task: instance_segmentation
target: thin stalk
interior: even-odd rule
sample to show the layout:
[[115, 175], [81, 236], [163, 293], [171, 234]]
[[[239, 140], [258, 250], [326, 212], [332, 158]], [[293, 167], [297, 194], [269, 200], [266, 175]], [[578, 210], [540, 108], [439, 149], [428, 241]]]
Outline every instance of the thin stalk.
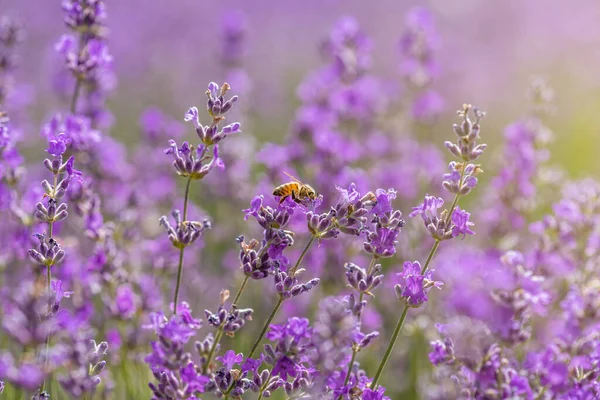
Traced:
[[[374, 390], [386, 364], [392, 352], [407, 315], [409, 307], [405, 306], [385, 353], [371, 384], [371, 388]], [[424, 264], [421, 271], [421, 275], [425, 274], [441, 242], [440, 240], [436, 239]], [[451, 220], [452, 215], [455, 208], [458, 203], [460, 196], [461, 195], [457, 193], [454, 199], [447, 217], [445, 221], [447, 226]], [[459, 181], [459, 189], [462, 185], [464, 174], [464, 167]]]
[[[215, 339], [210, 351], [206, 362], [203, 367], [203, 373], [205, 374], [209, 366], [215, 351], [222, 337], [223, 333], [223, 324], [221, 324], [215, 336]], [[235, 304], [236, 306], [249, 278], [247, 274], [244, 280], [241, 285], [233, 302], [230, 308], [230, 313]], [[271, 241], [267, 241], [261, 250], [258, 254], [257, 258], [261, 259], [268, 249], [273, 240], [269, 240]]]
[[[178, 268], [176, 285], [174, 297], [174, 315], [178, 314], [177, 313], [178, 300], [179, 296], [181, 281], [183, 265], [185, 247], [181, 247], [179, 255]], [[187, 212], [189, 196], [190, 185], [192, 180], [191, 177], [188, 177], [184, 197], [184, 205], [182, 219], [182, 223], [185, 223], [187, 220]]]
[[266, 388], [269, 381], [267, 380], [260, 389], [259, 395], [257, 399], [258, 400], [262, 400], [263, 396], [263, 394]]
[[74, 91], [70, 104], [70, 110], [71, 114], [75, 114], [76, 112], [77, 101], [81, 90], [81, 86], [82, 80], [78, 77], [77, 77]]
[[[71, 114], [75, 114], [77, 106], [77, 103], [81, 89], [81, 79], [77, 76], [75, 87], [70, 104], [70, 110]], [[50, 337], [49, 334], [46, 339], [45, 349], [46, 357], [44, 364], [44, 373], [48, 368]], [[51, 293], [51, 267], [49, 264], [46, 269], [47, 281], [47, 289], [48, 293]], [[56, 187], [58, 183], [58, 174], [54, 173], [53, 198], [56, 196]], [[53, 221], [48, 223], [48, 238], [52, 238], [53, 232]], [[44, 379], [41, 388], [41, 392], [44, 391], [46, 384], [46, 379]], [[81, 50], [84, 36], [81, 34], [80, 41], [80, 52]], [[48, 315], [50, 314], [52, 305], [50, 300], [49, 302], [48, 307]]]
[[187, 181], [185, 191], [184, 197], [184, 201], [183, 216], [182, 214], [183, 221], [187, 221], [187, 212], [188, 206], [189, 192], [192, 179], [189, 177]]
[[[376, 263], [378, 258], [377, 256], [373, 256], [371, 260], [370, 264], [367, 271], [367, 276], [369, 276], [371, 274], [374, 267]], [[364, 299], [364, 292], [361, 292], [359, 298], [359, 305]], [[359, 315], [358, 313], [358, 321], [360, 324], [360, 322], [362, 315], [362, 311]]]
[[[269, 327], [272, 321], [276, 315], [279, 310], [285, 299], [283, 297], [279, 296], [278, 302], [276, 304], [268, 319], [263, 327], [250, 352], [246, 359], [252, 358]], [[288, 276], [294, 276], [295, 273], [312, 244], [314, 243], [315, 237], [311, 235], [310, 239], [302, 251], [297, 261], [293, 267], [288, 271]]]
[[[345, 379], [344, 382], [344, 387], [348, 384], [351, 374], [354, 362], [358, 353], [358, 351], [356, 351], [353, 347], [352, 356], [348, 366]], [[343, 395], [342, 393], [338, 398], [338, 399], [342, 399]]]
[[[387, 348], [383, 358], [379, 366], [375, 376], [371, 384], [371, 388], [374, 390], [376, 389], [376, 385], [394, 348], [395, 344], [403, 325], [407, 315], [409, 307], [405, 306], [403, 311], [394, 331]], [[426, 271], [434, 256], [441, 242], [438, 240], [436, 240], [431, 250], [421, 271], [421, 275]]]
[[279, 296], [279, 298], [276, 304], [269, 317], [265, 323], [249, 354], [248, 353], [247, 359], [252, 358], [270, 325], [272, 321], [276, 315], [284, 301], [283, 297]]
[[[82, 79], [78, 76], [76, 76], [76, 80], [75, 87], [71, 100], [70, 105], [70, 110], [71, 114], [76, 114], [77, 103], [81, 90], [82, 83]], [[82, 32], [79, 39], [79, 53], [80, 55], [84, 48], [87, 43], [86, 37]]]
[[389, 344], [381, 363], [380, 364], [371, 384], [372, 390], [375, 390], [377, 386], [377, 383], [393, 350], [395, 344], [403, 325], [407, 315], [409, 307], [406, 305], [397, 324]]
[[[203, 367], [203, 374], [205, 374], [209, 366], [215, 351], [224, 333], [224, 328], [225, 320], [220, 325], [215, 335], [215, 339], [209, 353], [206, 361]], [[239, 300], [249, 278], [250, 276], [246, 275], [238, 291], [236, 296], [231, 305], [229, 312], [231, 312], [236, 305]]]
[[[46, 338], [45, 345], [45, 351], [44, 372], [48, 370], [49, 355], [50, 337], [49, 333]], [[51, 272], [51, 265], [46, 265], [46, 277], [47, 281], [46, 284], [47, 292], [50, 298], [51, 288], [51, 281], [52, 277]], [[56, 188], [58, 184], [58, 174], [54, 173], [53, 182], [53, 192], [52, 197], [55, 198], [56, 192]], [[48, 239], [52, 238], [53, 232], [53, 226], [54, 222], [50, 221], [48, 224]], [[49, 297], [48, 304], [48, 316], [50, 315], [52, 308], [52, 302]], [[44, 379], [40, 390], [42, 393], [45, 389], [46, 383], [46, 379]]]
[[441, 241], [436, 239], [428, 256], [425, 263], [422, 268], [421, 273], [422, 276], [426, 271], [441, 242]]
[[[351, 374], [353, 365], [355, 361], [357, 355], [359, 351], [359, 349], [353, 346], [352, 351], [352, 356], [349, 364], [344, 382], [344, 387], [348, 384]], [[369, 268], [368, 266], [367, 277], [371, 274], [377, 260], [377, 256], [373, 256], [370, 263]], [[360, 292], [359, 303], [360, 305], [364, 298], [364, 292]], [[360, 323], [362, 315], [362, 312], [357, 315], [358, 323]], [[337, 400], [340, 400], [344, 395], [340, 395]]]
[[237, 305], [238, 302], [249, 278], [249, 277], [250, 276], [246, 275], [232, 303], [231, 309], [233, 306]]
[[301, 263], [306, 254], [316, 238], [316, 237], [311, 235], [311, 236], [308, 242], [302, 251], [297, 261], [293, 267], [289, 270], [288, 275], [290, 276], [294, 276], [296, 271]]

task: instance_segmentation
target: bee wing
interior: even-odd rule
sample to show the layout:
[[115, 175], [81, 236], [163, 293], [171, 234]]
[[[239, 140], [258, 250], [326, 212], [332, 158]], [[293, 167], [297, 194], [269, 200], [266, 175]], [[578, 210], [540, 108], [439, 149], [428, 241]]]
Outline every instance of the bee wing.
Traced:
[[290, 174], [284, 171], [283, 173], [294, 181], [300, 184], [304, 185], [302, 181], [301, 181], [297, 178]]

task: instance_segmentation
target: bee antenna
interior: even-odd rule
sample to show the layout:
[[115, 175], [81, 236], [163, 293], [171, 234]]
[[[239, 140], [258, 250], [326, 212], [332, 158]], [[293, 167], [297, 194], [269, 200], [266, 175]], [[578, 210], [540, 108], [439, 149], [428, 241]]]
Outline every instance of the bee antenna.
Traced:
[[299, 183], [302, 183], [299, 179], [288, 173], [284, 171], [283, 172], [283, 173], [295, 181]]

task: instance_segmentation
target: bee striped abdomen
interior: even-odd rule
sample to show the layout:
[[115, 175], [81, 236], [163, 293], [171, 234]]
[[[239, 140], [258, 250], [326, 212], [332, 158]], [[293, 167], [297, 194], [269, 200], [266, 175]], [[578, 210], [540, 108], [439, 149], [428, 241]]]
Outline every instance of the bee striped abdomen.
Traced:
[[273, 194], [273, 195], [278, 196], [289, 196], [295, 190], [297, 190], [297, 184], [293, 183], [289, 183], [281, 185], [274, 189]]

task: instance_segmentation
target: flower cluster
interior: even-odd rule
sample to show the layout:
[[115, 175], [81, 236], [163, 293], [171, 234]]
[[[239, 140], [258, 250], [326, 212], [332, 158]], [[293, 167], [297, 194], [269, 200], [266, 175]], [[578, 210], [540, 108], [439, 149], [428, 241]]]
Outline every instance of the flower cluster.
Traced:
[[386, 191], [382, 189], [378, 189], [375, 194], [375, 205], [372, 210], [373, 217], [372, 222], [372, 227], [366, 228], [366, 237], [367, 241], [364, 244], [364, 250], [370, 254], [377, 258], [388, 258], [394, 256], [396, 251], [397, 241], [397, 237], [405, 223], [399, 210], [392, 210], [391, 201], [396, 198], [396, 191], [392, 189]]
[[250, 202], [250, 208], [242, 210], [245, 214], [245, 220], [252, 216], [263, 230], [263, 237], [260, 243], [255, 239], [251, 239], [247, 244], [243, 235], [237, 239], [240, 244], [239, 260], [244, 274], [254, 279], [262, 279], [272, 274], [277, 270], [288, 265], [289, 261], [283, 251], [294, 244], [294, 233], [287, 229], [290, 220], [294, 213], [294, 207], [288, 206], [286, 202], [276, 209], [264, 204], [264, 196], [257, 196]]
[[201, 223], [196, 221], [182, 221], [181, 215], [179, 210], [174, 210], [172, 214], [175, 221], [175, 228], [170, 224], [166, 216], [162, 216], [160, 219], [160, 224], [166, 228], [169, 239], [175, 248], [181, 249], [194, 243], [202, 234], [205, 230], [210, 229], [210, 223], [207, 219]]
[[[19, 103], [21, 95], [15, 76], [15, 73], [19, 64], [19, 57], [17, 51], [19, 45], [23, 42], [25, 35], [22, 23], [17, 19], [4, 15], [0, 15], [0, 105], [4, 108], [13, 111], [11, 106]], [[0, 128], [1, 146], [4, 152], [12, 149], [6, 147], [7, 133], [6, 131], [7, 127]], [[0, 126], [4, 125], [8, 122], [2, 114], [4, 110], [0, 110], [0, 120], [1, 118]], [[17, 152], [13, 148], [12, 152]]]
[[432, 269], [423, 272], [423, 269], [418, 261], [412, 262], [408, 261], [404, 263], [402, 272], [397, 274], [403, 282], [394, 287], [397, 295], [408, 307], [419, 307], [428, 300], [428, 293], [431, 288], [436, 288], [440, 289], [443, 283], [439, 281], [434, 281], [432, 277], [434, 270]]
[[228, 335], [233, 337], [235, 332], [242, 328], [246, 322], [252, 319], [253, 310], [249, 308], [247, 309], [240, 309], [234, 304], [232, 304], [231, 309], [227, 310], [224, 305], [229, 296], [229, 292], [224, 290], [221, 294], [221, 303], [216, 314], [208, 310], [205, 310], [206, 319], [209, 324], [215, 327], [219, 327]]
[[78, 337], [73, 343], [69, 344], [66, 354], [61, 355], [70, 366], [66, 374], [58, 377], [58, 379], [62, 386], [71, 396], [76, 397], [83, 395], [85, 393], [90, 393], [102, 382], [98, 375], [106, 368], [106, 361], [101, 359], [107, 355], [108, 345], [105, 341], [98, 344], [92, 339], [84, 340]]
[[406, 30], [400, 39], [399, 48], [401, 55], [400, 70], [408, 89], [415, 92], [411, 111], [412, 117], [419, 123], [434, 122], [443, 110], [445, 106], [445, 102], [441, 96], [432, 86], [433, 81], [440, 75], [440, 65], [434, 57], [440, 41], [439, 35], [436, 29], [432, 13], [427, 8], [416, 8], [409, 11], [406, 16]]
[[181, 303], [177, 313], [169, 318], [161, 313], [152, 314], [152, 323], [146, 327], [155, 331], [157, 340], [151, 343], [152, 352], [146, 356], [145, 361], [150, 367], [157, 382], [148, 384], [153, 393], [153, 399], [187, 399], [198, 393], [204, 392], [204, 386], [208, 383], [207, 379], [197, 372], [198, 367], [191, 361], [191, 354], [185, 351], [185, 346], [201, 326], [201, 321], [193, 318], [189, 306], [185, 303]]

